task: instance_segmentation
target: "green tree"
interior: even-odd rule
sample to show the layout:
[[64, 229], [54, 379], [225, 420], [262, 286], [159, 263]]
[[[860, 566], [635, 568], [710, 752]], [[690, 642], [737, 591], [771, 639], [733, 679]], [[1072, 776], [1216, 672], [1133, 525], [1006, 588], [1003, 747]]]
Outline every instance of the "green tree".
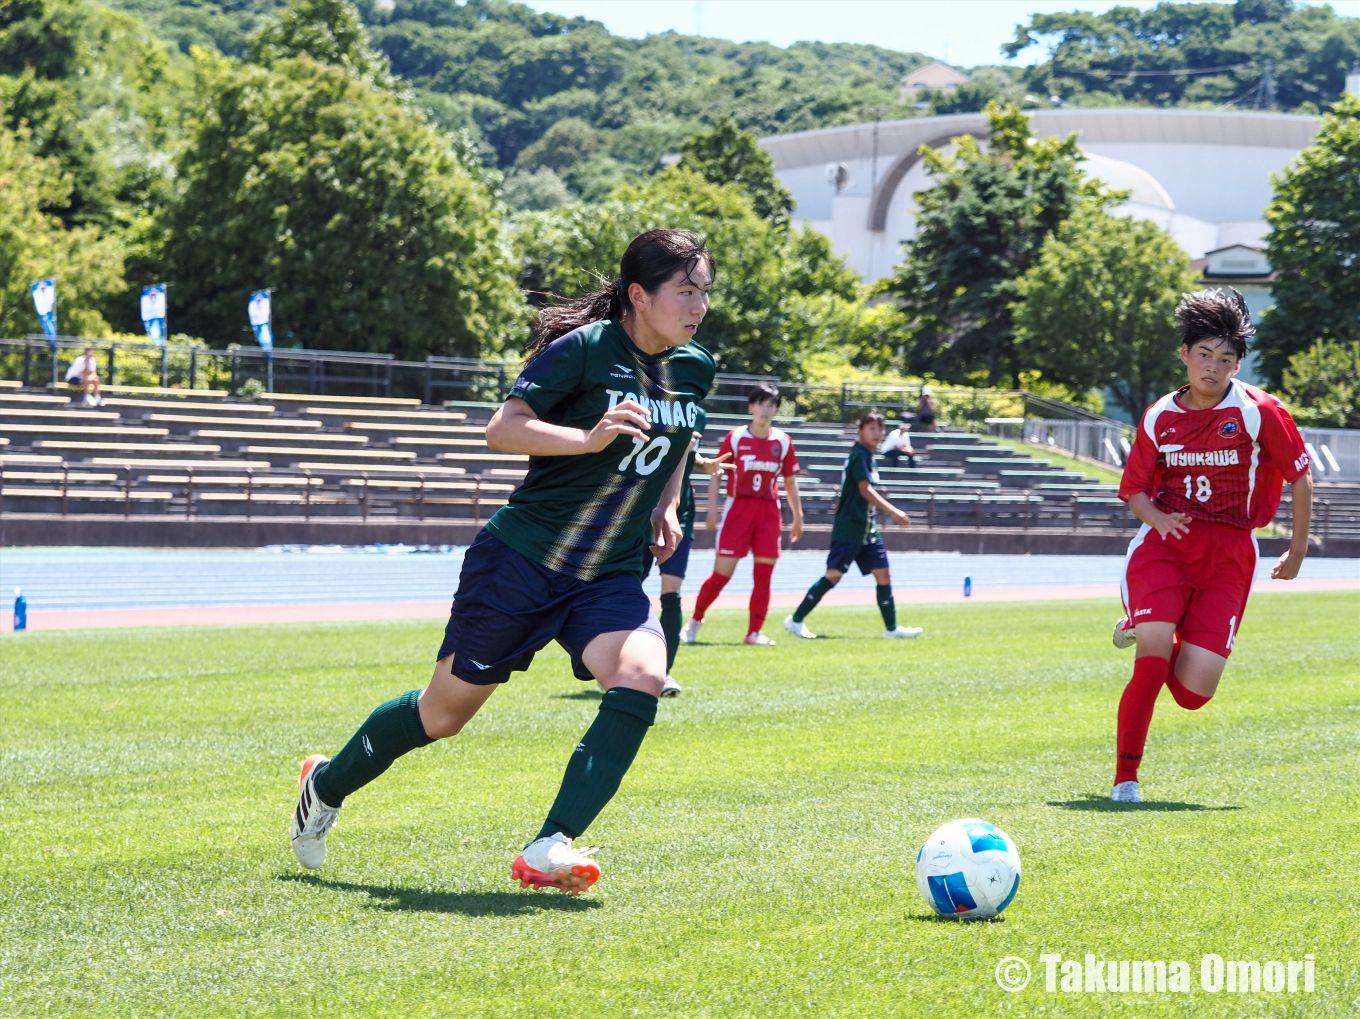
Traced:
[[1101, 192], [1097, 182], [1084, 180], [1078, 165], [1081, 156], [1075, 134], [1064, 139], [1031, 137], [1028, 118], [1014, 106], [987, 106], [990, 127], [989, 146], [985, 152], [971, 136], [958, 139], [954, 158], [923, 147], [923, 155], [935, 184], [917, 195], [916, 235], [904, 247], [905, 258], [887, 284], [909, 321], [907, 370], [954, 381], [985, 379], [990, 386], [1015, 377], [1024, 365], [1015, 354], [1012, 318], [1017, 280], [1035, 263], [1047, 239], [1083, 204], [1098, 208], [1121, 195]]
[[682, 144], [680, 151], [682, 165], [715, 184], [733, 184], [745, 192], [756, 214], [777, 226], [787, 226], [794, 204], [792, 195], [776, 178], [772, 158], [759, 146], [755, 134], [739, 129], [730, 117], [723, 117], [709, 130], [693, 135]]
[[1360, 55], [1360, 19], [1339, 16], [1329, 5], [1304, 5], [1288, 0], [1239, 0], [1235, 3], [1163, 2], [1145, 10], [1118, 5], [1098, 14], [1080, 11], [1033, 15], [1028, 25], [1017, 26], [1015, 39], [1001, 47], [1010, 57], [1035, 44], [1048, 46], [1049, 56], [1021, 72], [1026, 88], [1043, 95], [1055, 94], [1082, 104], [1136, 103], [1163, 106], [1205, 103], [1315, 110], [1341, 97], [1345, 74]]
[[800, 378], [805, 353], [830, 340], [820, 327], [835, 314], [809, 301], [820, 292], [826, 300], [857, 305], [856, 277], [833, 255], [825, 238], [777, 228], [755, 214], [744, 192], [734, 185], [716, 185], [684, 167], [673, 167], [639, 183], [619, 187], [601, 204], [578, 203], [549, 212], [524, 215], [515, 239], [524, 268], [523, 283], [530, 292], [570, 297], [597, 286], [599, 278], [616, 275], [620, 256], [630, 240], [639, 233], [656, 228], [686, 228], [703, 233], [716, 257], [717, 273], [711, 308], [698, 340], [715, 355], [722, 371], [770, 373], [793, 379]]
[[94, 57], [98, 16], [90, 6], [69, 0], [5, 0], [0, 5], [0, 100], [4, 124], [12, 130], [26, 124], [34, 151], [40, 156], [57, 158], [71, 185], [64, 190], [63, 206], [51, 208], [68, 223], [96, 223], [107, 225], [114, 220], [115, 192], [113, 167], [109, 158], [109, 140], [86, 116], [81, 101], [82, 77]]
[[344, 68], [356, 77], [384, 88], [393, 88], [396, 83], [384, 58], [369, 46], [367, 34], [357, 9], [349, 0], [294, 0], [279, 15], [266, 21], [249, 39], [250, 58], [255, 62], [268, 65], [276, 61], [305, 55], [320, 63]]
[[1028, 368], [1040, 371], [1044, 379], [1063, 384], [1079, 395], [1109, 387], [1130, 418], [1136, 421], [1155, 398], [1176, 386], [1183, 374], [1174, 311], [1182, 293], [1197, 288], [1187, 255], [1164, 230], [1149, 222], [1114, 217], [1101, 210], [1089, 207], [1080, 209], [1047, 240], [1037, 261], [1016, 285], [1015, 334], [1017, 356]]
[[249, 290], [272, 285], [279, 344], [391, 353], [406, 357], [494, 353], [515, 336], [526, 320], [490, 194], [452, 142], [393, 94], [307, 56], [275, 60], [269, 68], [244, 64], [196, 51], [203, 109], [195, 136], [177, 165], [181, 194], [160, 220], [167, 239], [164, 262], [177, 285], [171, 292], [172, 314], [179, 327], [217, 343], [248, 339], [245, 305]]
[[573, 197], [562, 180], [549, 168], [541, 167], [532, 173], [513, 171], [505, 177], [501, 192], [502, 198], [507, 206], [513, 211], [542, 211], [559, 207], [570, 203]]
[[1306, 426], [1360, 429], [1360, 341], [1345, 343], [1318, 341], [1306, 350], [1292, 356], [1283, 377], [1283, 392], [1298, 423]]
[[17, 336], [38, 332], [38, 324], [31, 297], [30, 282], [48, 276], [57, 277], [58, 325], [64, 334], [103, 337], [110, 329], [97, 309], [101, 300], [122, 288], [122, 262], [116, 245], [93, 224], [66, 229], [60, 218], [44, 210], [65, 203], [72, 184], [55, 157], [37, 157], [29, 146], [26, 129], [16, 132], [0, 127], [0, 232], [0, 335]]
[[1264, 315], [1260, 328], [1261, 371], [1273, 382], [1280, 382], [1291, 358], [1320, 340], [1345, 344], [1360, 339], [1360, 210], [1360, 98], [1348, 96], [1325, 117], [1314, 143], [1275, 178], [1275, 194], [1265, 216], [1272, 227], [1266, 239], [1269, 261], [1278, 275], [1272, 290], [1277, 304]]

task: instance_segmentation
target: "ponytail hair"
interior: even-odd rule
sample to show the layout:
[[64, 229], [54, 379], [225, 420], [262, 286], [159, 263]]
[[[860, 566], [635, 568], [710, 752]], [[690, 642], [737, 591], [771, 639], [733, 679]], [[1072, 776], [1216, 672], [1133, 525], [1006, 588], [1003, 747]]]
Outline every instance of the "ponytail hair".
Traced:
[[575, 300], [545, 307], [540, 310], [532, 326], [526, 360], [532, 360], [555, 339], [586, 324], [604, 319], [620, 322], [633, 307], [627, 291], [636, 282], [650, 295], [680, 272], [687, 279], [698, 265], [705, 264], [711, 275], [715, 270], [714, 259], [701, 235], [687, 230], [653, 230], [638, 236], [630, 242], [621, 260], [618, 278]]

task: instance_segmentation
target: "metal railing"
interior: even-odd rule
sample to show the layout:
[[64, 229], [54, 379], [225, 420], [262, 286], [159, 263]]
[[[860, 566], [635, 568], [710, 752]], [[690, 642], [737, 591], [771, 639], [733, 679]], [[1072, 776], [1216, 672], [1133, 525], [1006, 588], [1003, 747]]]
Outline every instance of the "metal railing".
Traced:
[[284, 393], [405, 398], [428, 404], [450, 399], [498, 403], [518, 373], [519, 362], [433, 356], [423, 361], [404, 361], [387, 354], [318, 350], [276, 349], [271, 353], [256, 347], [231, 347], [225, 350], [172, 342], [161, 348], [148, 343], [75, 337], [28, 337], [22, 340], [0, 339], [0, 378], [20, 381], [23, 386], [63, 388], [66, 369], [87, 348], [94, 348], [102, 384], [110, 386], [146, 386], [192, 390], [224, 390], [232, 397], [266, 391], [272, 374], [273, 391]]
[[[189, 467], [75, 462], [5, 465], [0, 475], [0, 516], [27, 511], [17, 507], [42, 499], [54, 504], [60, 517], [80, 516], [76, 506], [99, 504], [102, 510], [128, 518], [145, 515], [141, 510], [150, 509], [160, 518], [222, 517], [224, 509], [235, 506], [247, 520], [263, 516], [278, 517], [282, 509], [292, 509], [289, 515], [309, 521], [314, 518], [344, 516], [366, 521], [381, 516], [421, 520], [439, 516], [479, 523], [517, 487], [504, 477], [441, 472], [437, 468], [394, 475], [377, 470], [338, 468], [277, 468], [205, 463]], [[466, 514], [449, 511], [461, 507]]]
[[1360, 429], [1302, 428], [1301, 433], [1308, 447], [1318, 480], [1335, 481], [1360, 481]]
[[[102, 384], [226, 391], [230, 396], [249, 395], [268, 390], [284, 393], [406, 398], [432, 404], [448, 401], [500, 402], [520, 370], [520, 361], [431, 356], [422, 361], [401, 360], [387, 354], [324, 350], [274, 349], [271, 354], [257, 347], [234, 346], [218, 351], [199, 344], [170, 342], [162, 348], [143, 341], [31, 336], [20, 340], [0, 339], [0, 378], [20, 381], [25, 387], [62, 387], [65, 371], [87, 346], [94, 348]], [[707, 402], [714, 412], [745, 414], [748, 390], [758, 382], [778, 383], [784, 398], [782, 414], [822, 422], [848, 424], [866, 409], [878, 410], [894, 418], [914, 419], [923, 386], [866, 382], [827, 384], [781, 382], [776, 376], [719, 373]], [[1099, 418], [1090, 412], [1020, 390], [986, 390], [956, 386], [932, 386], [932, 394], [939, 422], [981, 431], [987, 417]]]
[[1131, 448], [1135, 433], [1132, 426], [1109, 420], [1054, 419], [1050, 418], [992, 418], [987, 420], [989, 434], [1038, 446], [1059, 450], [1077, 457], [1101, 463], [1117, 469], [1122, 468]]

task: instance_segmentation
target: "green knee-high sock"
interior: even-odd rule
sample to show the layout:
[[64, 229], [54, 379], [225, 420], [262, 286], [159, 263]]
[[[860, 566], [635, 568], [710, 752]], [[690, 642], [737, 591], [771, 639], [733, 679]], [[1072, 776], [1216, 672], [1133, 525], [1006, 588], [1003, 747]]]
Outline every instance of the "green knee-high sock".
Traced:
[[808, 590], [803, 600], [792, 616], [794, 622], [802, 622], [805, 618], [816, 606], [824, 595], [835, 586], [825, 576], [817, 580]]
[[680, 634], [683, 623], [682, 598], [678, 592], [661, 594], [660, 599], [661, 606], [660, 621], [667, 647], [667, 669], [669, 673], [674, 662], [678, 647]]
[[896, 621], [895, 604], [891, 585], [880, 585], [876, 586], [877, 603], [885, 625], [886, 630], [892, 631], [897, 625]]
[[617, 687], [605, 692], [596, 718], [583, 737], [568, 762], [559, 793], [537, 838], [542, 838], [561, 831], [571, 838], [579, 837], [614, 795], [633, 760], [648, 729], [655, 720], [658, 698], [636, 690]]
[[314, 780], [314, 787], [323, 802], [332, 807], [340, 807], [345, 797], [375, 779], [390, 767], [397, 758], [416, 748], [425, 746], [434, 741], [426, 733], [420, 720], [418, 702], [421, 690], [413, 690], [383, 704], [374, 711], [338, 754], [319, 770]]

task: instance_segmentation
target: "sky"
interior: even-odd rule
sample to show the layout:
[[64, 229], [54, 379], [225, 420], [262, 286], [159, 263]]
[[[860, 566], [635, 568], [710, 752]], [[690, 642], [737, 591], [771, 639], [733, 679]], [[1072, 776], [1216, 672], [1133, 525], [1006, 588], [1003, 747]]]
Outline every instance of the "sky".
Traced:
[[[740, 41], [766, 41], [783, 47], [798, 41], [873, 43], [894, 50], [920, 52], [962, 67], [1005, 61], [998, 48], [1013, 37], [1016, 24], [1028, 21], [1028, 15], [1078, 9], [1100, 12], [1116, 4], [1099, 1], [1086, 3], [1048, 0], [525, 0], [535, 10], [598, 20], [617, 36], [640, 37], [669, 30]], [[1360, 0], [1332, 0], [1331, 5], [1339, 14], [1360, 17]], [[1018, 55], [1018, 64], [1032, 63], [1043, 55], [1037, 47]], [[1151, 0], [1125, 0], [1122, 5], [1149, 8]]]

